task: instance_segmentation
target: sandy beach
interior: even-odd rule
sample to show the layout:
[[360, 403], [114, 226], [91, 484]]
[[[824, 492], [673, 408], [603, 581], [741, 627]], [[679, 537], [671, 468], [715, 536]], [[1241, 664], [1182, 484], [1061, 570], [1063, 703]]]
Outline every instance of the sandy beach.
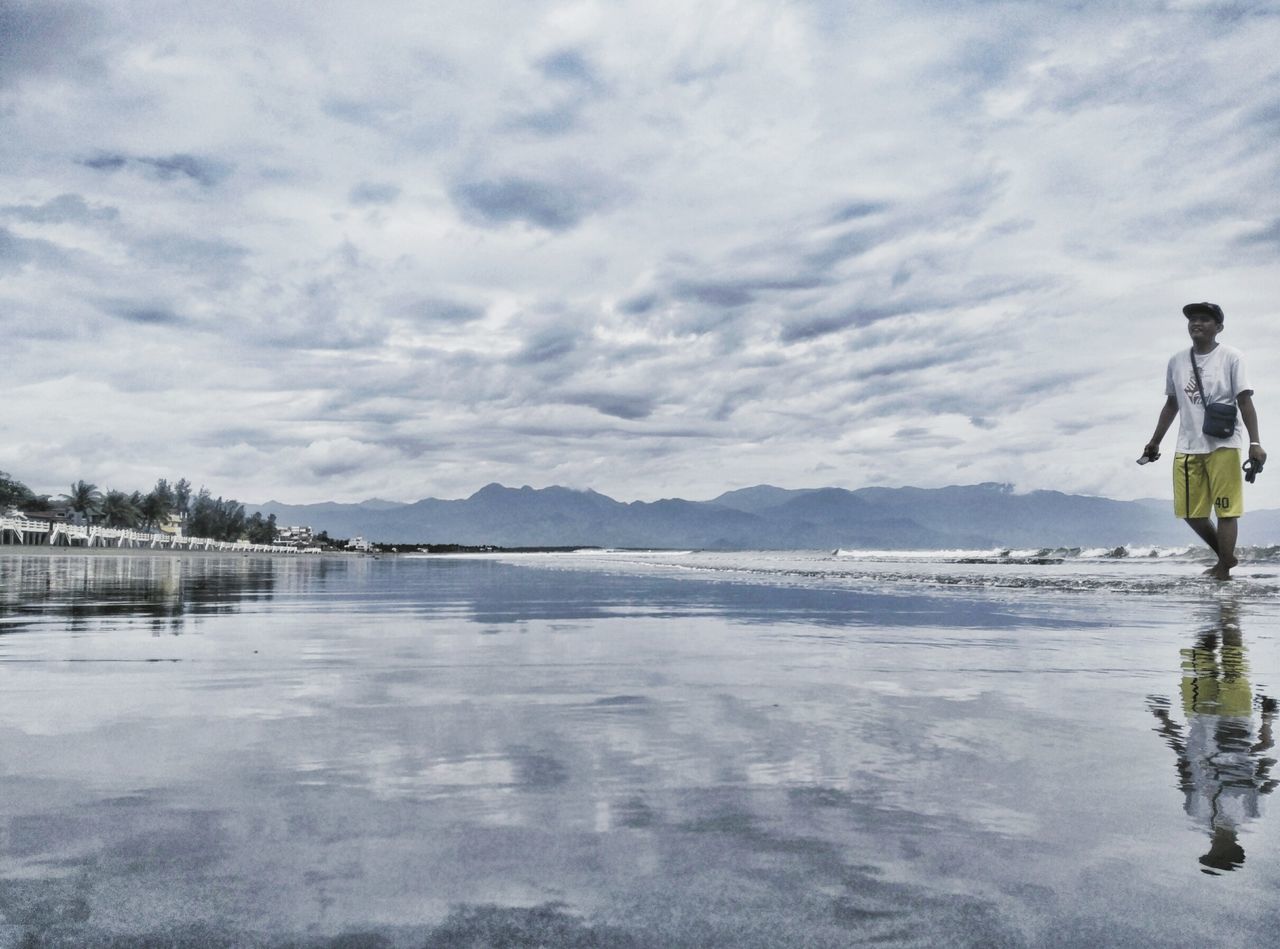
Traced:
[[[9, 555], [0, 558], [0, 730], [5, 789], [0, 808], [0, 946], [818, 946], [1264, 945], [1275, 927], [1280, 827], [1268, 814], [1271, 710], [1279, 658], [1270, 567], [1226, 591], [1193, 577], [1199, 564], [1092, 564], [1043, 567], [840, 561], [820, 554], [560, 555], [513, 557], [284, 558]], [[1200, 769], [1205, 743], [1234, 756], [1234, 778]]]

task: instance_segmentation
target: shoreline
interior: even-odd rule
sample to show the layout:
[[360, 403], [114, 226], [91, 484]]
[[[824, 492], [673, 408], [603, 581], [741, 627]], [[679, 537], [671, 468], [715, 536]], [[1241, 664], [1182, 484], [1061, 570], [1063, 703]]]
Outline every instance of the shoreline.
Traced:
[[[239, 560], [257, 558], [283, 559], [305, 561], [336, 558], [345, 559], [370, 558], [370, 554], [354, 551], [325, 551], [318, 554], [308, 554], [267, 551], [245, 551], [192, 548], [108, 547], [77, 547], [42, 545], [2, 544], [0, 548], [0, 558], [23, 556], [42, 557], [113, 557], [223, 559]], [[376, 556], [392, 556], [382, 554]]]

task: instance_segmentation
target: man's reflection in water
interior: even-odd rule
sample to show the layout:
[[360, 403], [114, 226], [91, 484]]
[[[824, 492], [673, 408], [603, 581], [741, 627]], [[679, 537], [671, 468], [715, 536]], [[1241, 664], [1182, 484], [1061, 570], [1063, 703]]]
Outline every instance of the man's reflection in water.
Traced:
[[[1278, 705], [1273, 697], [1253, 696], [1236, 604], [1223, 602], [1197, 635], [1194, 647], [1181, 649], [1183, 674], [1181, 689], [1185, 726], [1170, 717], [1170, 702], [1163, 697], [1148, 696], [1148, 706], [1160, 723], [1156, 730], [1177, 755], [1178, 784], [1185, 796], [1185, 812], [1208, 827], [1210, 848], [1200, 859], [1203, 873], [1216, 874], [1239, 868], [1246, 858], [1237, 831], [1248, 819], [1260, 817], [1260, 800], [1280, 783], [1269, 775], [1277, 759], [1263, 755], [1273, 747], [1272, 722]], [[1254, 720], [1255, 704], [1260, 711], [1260, 720]]]

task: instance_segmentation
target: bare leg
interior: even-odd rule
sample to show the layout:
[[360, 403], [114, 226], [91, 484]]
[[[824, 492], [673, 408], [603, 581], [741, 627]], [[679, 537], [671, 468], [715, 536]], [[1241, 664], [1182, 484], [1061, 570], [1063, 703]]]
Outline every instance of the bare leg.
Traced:
[[[1206, 518], [1187, 518], [1186, 522], [1195, 532], [1210, 548], [1216, 555], [1219, 551], [1219, 544], [1218, 533], [1210, 519]], [[1219, 521], [1219, 526], [1223, 522]]]
[[1213, 574], [1218, 580], [1230, 580], [1230, 569], [1238, 564], [1238, 560], [1235, 555], [1235, 549], [1238, 536], [1238, 518], [1232, 517], [1220, 517], [1217, 522], [1217, 550], [1219, 559]]

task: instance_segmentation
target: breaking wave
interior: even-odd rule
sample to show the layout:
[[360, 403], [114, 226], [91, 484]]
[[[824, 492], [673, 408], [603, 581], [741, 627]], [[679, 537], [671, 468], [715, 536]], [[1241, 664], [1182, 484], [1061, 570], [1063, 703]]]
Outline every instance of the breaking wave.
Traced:
[[[1195, 545], [1172, 547], [1145, 545], [1111, 547], [1063, 547], [918, 550], [879, 550], [837, 549], [832, 556], [856, 561], [1015, 564], [1025, 564], [1129, 560], [1162, 560], [1196, 562], [1208, 561], [1213, 558], [1205, 548]], [[1242, 547], [1238, 552], [1241, 562], [1280, 563], [1280, 546]]]
[[871, 592], [937, 590], [1076, 594], [1082, 592], [1202, 597], [1221, 593], [1251, 597], [1280, 595], [1280, 547], [1241, 548], [1239, 565], [1232, 577], [1242, 582], [1223, 584], [1201, 575], [1213, 560], [1208, 551], [1195, 547], [1134, 546], [1107, 548], [1018, 548], [911, 550], [763, 551], [652, 551], [600, 550], [533, 558], [541, 566], [551, 568], [648, 574], [753, 584], [865, 590]]

